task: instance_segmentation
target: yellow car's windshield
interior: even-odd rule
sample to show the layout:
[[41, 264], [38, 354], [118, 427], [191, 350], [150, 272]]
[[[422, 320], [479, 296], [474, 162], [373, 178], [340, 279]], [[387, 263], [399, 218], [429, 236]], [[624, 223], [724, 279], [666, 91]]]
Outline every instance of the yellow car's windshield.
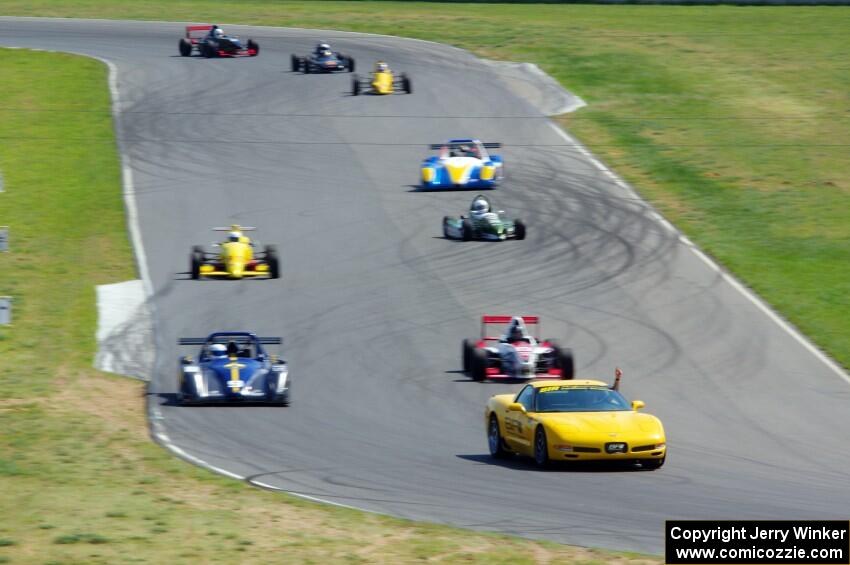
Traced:
[[538, 392], [536, 404], [536, 412], [592, 412], [632, 410], [629, 404], [619, 392], [605, 388], [583, 388], [552, 386], [550, 387], [542, 387]]

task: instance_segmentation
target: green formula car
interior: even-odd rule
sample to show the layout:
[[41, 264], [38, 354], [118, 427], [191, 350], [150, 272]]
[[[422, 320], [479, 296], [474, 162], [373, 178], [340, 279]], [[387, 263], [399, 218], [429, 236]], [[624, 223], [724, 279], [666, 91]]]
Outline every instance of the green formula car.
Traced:
[[491, 203], [488, 198], [482, 195], [477, 195], [471, 202], [468, 214], [457, 217], [447, 216], [443, 218], [443, 234], [447, 239], [499, 241], [511, 238], [521, 240], [525, 238], [526, 228], [523, 222], [519, 219], [509, 220], [504, 217], [504, 211], [494, 211]]

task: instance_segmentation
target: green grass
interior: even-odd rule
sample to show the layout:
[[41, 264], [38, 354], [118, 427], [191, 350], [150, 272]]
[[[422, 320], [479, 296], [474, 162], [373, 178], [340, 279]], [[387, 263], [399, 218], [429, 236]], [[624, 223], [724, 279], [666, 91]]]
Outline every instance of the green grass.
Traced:
[[[0, 216], [13, 226], [13, 253], [0, 255], [0, 293], [15, 296], [15, 326], [0, 328], [0, 356], [3, 360], [0, 402], [0, 563], [316, 563], [485, 563], [580, 562], [598, 556], [621, 565], [656, 565], [660, 559], [571, 547], [405, 521], [311, 503], [223, 478], [176, 459], [149, 440], [144, 411], [144, 386], [137, 381], [101, 374], [90, 367], [95, 348], [95, 285], [133, 279], [132, 258], [125, 231], [118, 158], [111, 124], [105, 66], [96, 61], [72, 55], [0, 49], [0, 71], [4, 84], [4, 99], [0, 115], [0, 164], [6, 180], [6, 192], [0, 194]], [[81, 136], [103, 140], [82, 145], [71, 140]], [[82, 106], [93, 112], [63, 112]]]
[[0, 0], [3, 14], [219, 22], [308, 27], [386, 33], [449, 43], [491, 58], [535, 62], [589, 102], [590, 106], [560, 121], [633, 185], [696, 243], [724, 264], [846, 367], [850, 367], [850, 161], [850, 64], [844, 54], [850, 26], [850, 7], [625, 6], [427, 3], [411, 2], [319, 2], [260, 0], [233, 2], [205, 0], [123, 2], [115, 0]]

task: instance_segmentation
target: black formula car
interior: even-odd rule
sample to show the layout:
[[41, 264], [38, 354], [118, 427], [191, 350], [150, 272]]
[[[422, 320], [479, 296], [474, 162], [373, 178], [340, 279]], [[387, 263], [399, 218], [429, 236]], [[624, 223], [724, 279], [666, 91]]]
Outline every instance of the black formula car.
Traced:
[[300, 71], [306, 74], [315, 73], [326, 73], [343, 71], [352, 73], [355, 69], [355, 60], [350, 56], [331, 50], [327, 44], [319, 44], [313, 52], [306, 56], [301, 56], [294, 54], [291, 57], [291, 71], [296, 72]]
[[222, 57], [251, 57], [259, 55], [259, 45], [250, 38], [244, 46], [242, 42], [237, 36], [226, 35], [217, 25], [204, 25], [202, 26], [186, 26], [185, 38], [181, 38], [178, 46], [181, 56], [188, 57], [195, 52], [207, 58]]

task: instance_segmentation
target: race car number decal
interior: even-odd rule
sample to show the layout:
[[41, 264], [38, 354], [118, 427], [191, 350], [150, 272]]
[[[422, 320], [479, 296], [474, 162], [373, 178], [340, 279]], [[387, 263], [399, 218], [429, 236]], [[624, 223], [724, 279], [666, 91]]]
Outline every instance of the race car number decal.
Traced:
[[240, 376], [239, 369], [244, 368], [245, 365], [234, 361], [223, 366], [230, 369], [230, 380], [227, 385], [229, 388], [234, 389], [244, 386], [244, 382], [239, 378]]
[[[575, 386], [563, 385], [554, 385], [552, 386], [547, 386], [539, 388], [538, 391], [539, 393], [543, 393], [564, 390], [574, 390], [577, 388]], [[588, 389], [597, 390], [607, 390], [606, 387], [593, 386], [589, 387], [585, 387]]]

